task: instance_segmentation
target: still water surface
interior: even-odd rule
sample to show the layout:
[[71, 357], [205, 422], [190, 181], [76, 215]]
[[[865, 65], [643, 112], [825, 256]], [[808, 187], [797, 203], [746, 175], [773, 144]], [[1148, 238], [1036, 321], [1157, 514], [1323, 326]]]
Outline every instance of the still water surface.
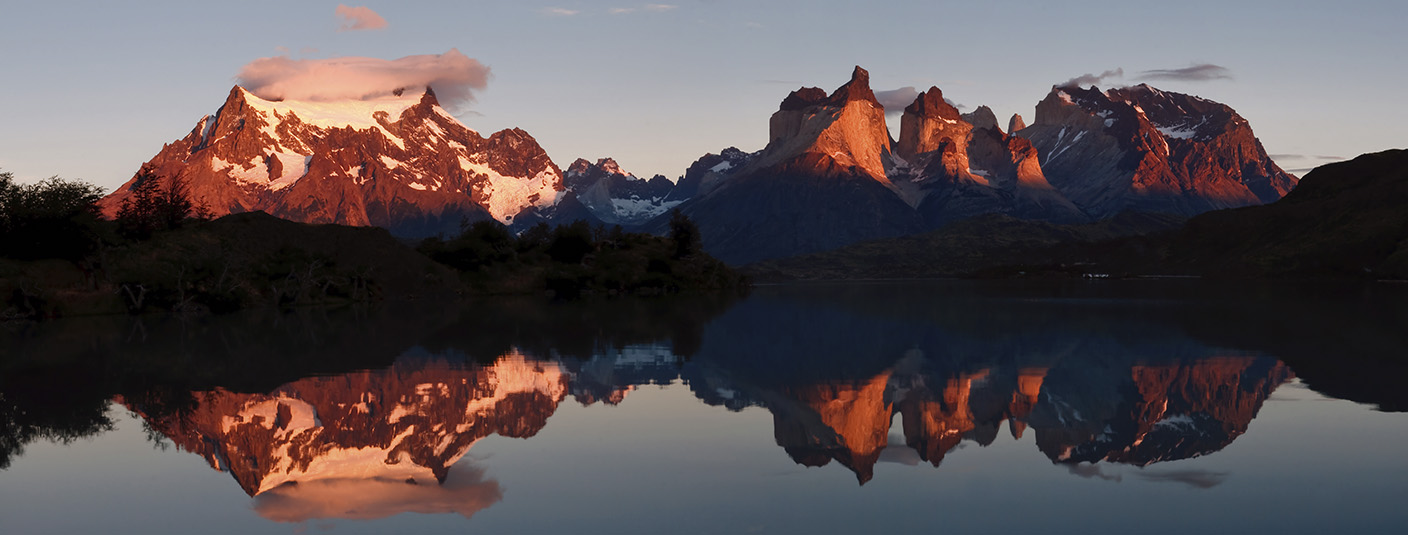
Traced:
[[1408, 288], [1385, 285], [1222, 284], [1196, 281], [950, 282], [767, 286], [740, 300], [623, 301], [564, 305], [500, 300], [452, 310], [426, 305], [359, 310], [268, 312], [192, 321], [110, 318], [6, 328], [0, 389], [0, 533], [150, 533], [363, 532], [818, 533], [941, 530], [965, 532], [1399, 532], [1408, 522], [1407, 396], [1399, 386], [1408, 366]]

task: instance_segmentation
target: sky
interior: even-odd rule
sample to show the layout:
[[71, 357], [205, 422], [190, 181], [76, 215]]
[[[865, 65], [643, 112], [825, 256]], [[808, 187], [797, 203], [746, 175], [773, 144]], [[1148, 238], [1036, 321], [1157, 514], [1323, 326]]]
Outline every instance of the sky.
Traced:
[[666, 0], [660, 4], [589, 0], [394, 2], [178, 1], [104, 2], [0, 0], [0, 168], [25, 183], [57, 175], [115, 189], [166, 144], [185, 136], [203, 116], [215, 112], [248, 66], [309, 65], [351, 57], [390, 60], [415, 56], [424, 63], [467, 69], [445, 81], [457, 88], [452, 110], [463, 123], [484, 135], [506, 128], [524, 128], [563, 168], [576, 159], [611, 157], [637, 176], [661, 174], [675, 180], [698, 156], [732, 146], [751, 152], [766, 145], [769, 117], [789, 92], [807, 85], [832, 90], [846, 82], [856, 64], [868, 69], [875, 91], [937, 86], [964, 111], [988, 104], [1003, 122], [1014, 112], [1033, 123], [1035, 106], [1054, 85], [1088, 74], [1103, 88], [1141, 83], [1224, 102], [1243, 114], [1276, 162], [1294, 172], [1368, 152], [1408, 147], [1408, 114], [1403, 88], [1408, 86], [1408, 1], [1183, 1], [1179, 2], [919, 1]]

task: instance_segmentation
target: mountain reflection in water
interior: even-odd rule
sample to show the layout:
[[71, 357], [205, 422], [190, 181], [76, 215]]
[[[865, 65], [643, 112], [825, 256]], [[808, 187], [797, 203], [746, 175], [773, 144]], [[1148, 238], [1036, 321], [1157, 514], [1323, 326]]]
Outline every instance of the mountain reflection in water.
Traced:
[[[1365, 329], [1404, 318], [1400, 309], [1310, 300], [1304, 307], [1270, 299], [1257, 309], [1229, 309], [1223, 289], [1191, 295], [1186, 287], [1154, 285], [1125, 296], [1093, 285], [1012, 286], [951, 282], [915, 285], [799, 286], [761, 289], [743, 301], [706, 300], [547, 305], [516, 300], [445, 312], [436, 309], [215, 318], [199, 325], [160, 322], [134, 327], [25, 333], [15, 360], [29, 380], [4, 382], [7, 462], [29, 441], [62, 433], [61, 417], [44, 413], [45, 380], [86, 386], [79, 399], [116, 399], [180, 449], [201, 456], [215, 469], [228, 472], [269, 520], [297, 522], [313, 518], [379, 518], [403, 512], [456, 513], [468, 517], [503, 500], [503, 492], [468, 453], [485, 436], [531, 438], [545, 428], [568, 396], [581, 405], [631, 403], [629, 392], [641, 385], [684, 383], [700, 402], [733, 411], [759, 406], [772, 414], [775, 443], [801, 466], [824, 466], [835, 460], [866, 484], [881, 460], [938, 465], [964, 441], [987, 447], [1005, 430], [1016, 438], [1033, 432], [1038, 453], [1081, 477], [1111, 478], [1098, 463], [1149, 464], [1214, 454], [1244, 434], [1271, 392], [1292, 378], [1299, 347], [1322, 348], [1321, 342], [1288, 343], [1281, 335], [1298, 325], [1359, 323]], [[1339, 362], [1352, 369], [1301, 379], [1345, 389], [1345, 376], [1374, 377], [1403, 367], [1380, 356], [1407, 348], [1398, 333], [1340, 347]], [[1173, 479], [1201, 489], [1219, 485], [1227, 474], [1171, 471], [1140, 477]], [[1403, 406], [1403, 399], [1371, 385], [1368, 401], [1389, 409]], [[37, 355], [71, 364], [63, 374], [42, 365]], [[897, 414], [902, 435], [890, 434]]]

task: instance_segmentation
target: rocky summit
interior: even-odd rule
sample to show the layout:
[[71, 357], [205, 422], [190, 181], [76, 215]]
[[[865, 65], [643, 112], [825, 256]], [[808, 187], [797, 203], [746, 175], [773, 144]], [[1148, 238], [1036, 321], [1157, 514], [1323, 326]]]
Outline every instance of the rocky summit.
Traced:
[[1098, 88], [1056, 87], [1037, 106], [1036, 123], [1016, 134], [1030, 140], [1039, 153], [1046, 176], [1055, 187], [1093, 218], [1104, 218], [1126, 210], [1165, 212], [1188, 216], [1212, 210], [1268, 203], [1283, 197], [1296, 183], [1296, 178], [1277, 167], [1254, 135], [1248, 122], [1228, 106], [1194, 96], [1162, 91], [1144, 84], [1101, 92]]
[[1270, 160], [1245, 119], [1226, 105], [1193, 96], [1166, 92], [1144, 85], [1102, 92], [1095, 88], [1057, 87], [1037, 106], [1037, 121], [1029, 126], [1015, 113], [1003, 131], [993, 110], [983, 105], [964, 115], [935, 86], [920, 94], [902, 113], [898, 141], [891, 142], [883, 114], [869, 87], [869, 73], [857, 66], [849, 82], [829, 94], [817, 88], [800, 88], [787, 96], [771, 119], [768, 146], [754, 155], [736, 151], [726, 165], [721, 155], [707, 155], [691, 167], [696, 195], [680, 207], [700, 224], [707, 250], [725, 260], [740, 263], [818, 251], [857, 242], [932, 229], [987, 213], [1054, 223], [1080, 223], [1102, 220], [1127, 211], [1157, 212], [1186, 217], [1211, 210], [1268, 203], [1281, 198], [1297, 181]]
[[[492, 219], [511, 224], [518, 216], [554, 207], [564, 190], [561, 172], [531, 135], [519, 129], [503, 130], [484, 138], [443, 110], [431, 89], [415, 95], [406, 92], [375, 99], [328, 102], [263, 100], [236, 85], [217, 112], [201, 119], [186, 137], [167, 145], [147, 164], [158, 181], [184, 180], [194, 201], [204, 204], [214, 215], [261, 210], [280, 217], [301, 222], [383, 226], [402, 236], [425, 236], [457, 231], [460, 222]], [[140, 173], [102, 201], [103, 212], [112, 216], [144, 174]]]
[[639, 178], [621, 169], [618, 163], [612, 158], [602, 158], [593, 163], [579, 157], [566, 169], [564, 181], [568, 194], [576, 197], [590, 215], [589, 221], [593, 220], [604, 224], [630, 226], [638, 225], [667, 212], [682, 200], [667, 199], [675, 191], [675, 184], [662, 175], [656, 175], [648, 180]]

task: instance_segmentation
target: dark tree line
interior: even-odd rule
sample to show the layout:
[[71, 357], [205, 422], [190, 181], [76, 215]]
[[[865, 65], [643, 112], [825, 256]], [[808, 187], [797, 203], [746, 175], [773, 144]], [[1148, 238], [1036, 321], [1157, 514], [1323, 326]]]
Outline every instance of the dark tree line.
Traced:
[[515, 235], [504, 225], [492, 220], [463, 224], [460, 235], [448, 240], [433, 238], [422, 243], [419, 250], [433, 259], [463, 272], [470, 281], [491, 292], [509, 287], [525, 291], [535, 287], [546, 289], [556, 296], [569, 298], [584, 294], [642, 294], [655, 295], [746, 286], [746, 281], [713, 258], [701, 253], [700, 233], [696, 225], [679, 211], [672, 213], [667, 237], [628, 232], [621, 227], [593, 226], [581, 220], [555, 227], [540, 223]]
[[53, 258], [78, 261], [104, 245], [121, 241], [147, 239], [155, 232], [179, 228], [191, 219], [208, 219], [208, 211], [194, 202], [184, 181], [175, 177], [164, 184], [151, 166], [144, 166], [136, 176], [131, 195], [123, 201], [113, 222], [103, 220], [97, 204], [102, 197], [101, 187], [79, 180], [67, 180], [55, 177], [27, 185], [15, 183], [13, 173], [0, 171], [0, 257], [22, 260]]
[[69, 181], [54, 177], [29, 185], [14, 184], [12, 172], [0, 173], [0, 256], [26, 260], [46, 258], [78, 259], [89, 253], [98, 243], [100, 234], [98, 230], [100, 219], [96, 204], [103, 192], [97, 186], [79, 181]]
[[170, 179], [163, 188], [161, 180], [151, 165], [144, 165], [137, 175], [129, 197], [124, 199], [115, 217], [118, 229], [124, 236], [135, 239], [144, 239], [159, 231], [179, 228], [189, 219], [209, 219], [209, 212], [207, 208], [192, 201], [187, 183], [179, 177]]

